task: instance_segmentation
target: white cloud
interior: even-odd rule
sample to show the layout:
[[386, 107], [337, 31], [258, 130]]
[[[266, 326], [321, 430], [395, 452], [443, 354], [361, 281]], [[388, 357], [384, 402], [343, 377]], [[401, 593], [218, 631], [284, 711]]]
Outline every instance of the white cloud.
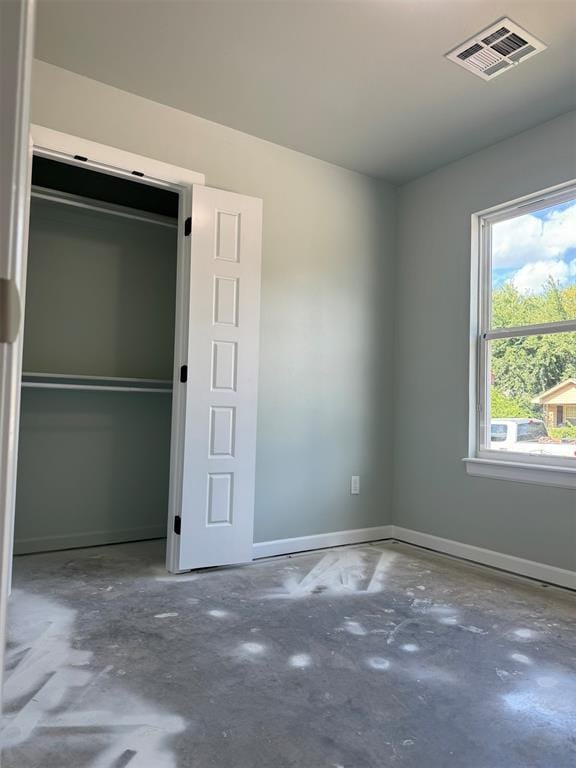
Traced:
[[571, 261], [567, 262], [560, 260], [542, 260], [532, 263], [525, 264], [513, 277], [511, 281], [515, 288], [524, 295], [541, 293], [545, 289], [547, 281], [550, 277], [561, 286], [573, 281], [576, 276], [576, 258]]
[[576, 247], [576, 203], [560, 211], [554, 211], [544, 220], [529, 214], [498, 223], [493, 226], [492, 250], [494, 267], [501, 268], [523, 267], [526, 265], [556, 259], [569, 248]]

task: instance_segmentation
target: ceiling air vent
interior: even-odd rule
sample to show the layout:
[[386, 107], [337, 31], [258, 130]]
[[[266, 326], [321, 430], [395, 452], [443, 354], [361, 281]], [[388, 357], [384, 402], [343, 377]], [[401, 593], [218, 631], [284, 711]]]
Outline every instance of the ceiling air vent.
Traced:
[[528, 33], [508, 18], [503, 18], [446, 54], [447, 58], [485, 80], [491, 80], [521, 62], [546, 49], [546, 45], [532, 35]]

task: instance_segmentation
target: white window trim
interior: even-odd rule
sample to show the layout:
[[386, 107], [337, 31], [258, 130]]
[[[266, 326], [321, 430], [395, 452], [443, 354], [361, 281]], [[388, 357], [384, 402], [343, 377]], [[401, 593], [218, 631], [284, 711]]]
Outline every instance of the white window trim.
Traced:
[[469, 388], [469, 441], [468, 456], [463, 459], [468, 474], [479, 477], [576, 489], [576, 461], [565, 457], [536, 456], [491, 450], [482, 447], [482, 436], [487, 434], [486, 416], [489, 412], [486, 366], [487, 340], [522, 335], [532, 335], [536, 329], [539, 333], [576, 331], [576, 321], [565, 321], [524, 328], [499, 329], [495, 331], [489, 331], [489, 320], [491, 316], [490, 291], [482, 288], [488, 284], [491, 264], [490, 239], [486, 232], [493, 223], [519, 216], [576, 198], [576, 182], [574, 180], [477, 213], [471, 216], [471, 272]]

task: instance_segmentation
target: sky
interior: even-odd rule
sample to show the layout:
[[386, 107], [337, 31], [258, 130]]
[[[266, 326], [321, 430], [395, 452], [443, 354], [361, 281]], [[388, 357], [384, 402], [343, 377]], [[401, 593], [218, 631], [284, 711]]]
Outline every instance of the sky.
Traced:
[[493, 288], [497, 288], [509, 281], [524, 295], [536, 295], [543, 292], [549, 277], [553, 278], [560, 287], [576, 285], [576, 200], [561, 204], [494, 224], [492, 228]]

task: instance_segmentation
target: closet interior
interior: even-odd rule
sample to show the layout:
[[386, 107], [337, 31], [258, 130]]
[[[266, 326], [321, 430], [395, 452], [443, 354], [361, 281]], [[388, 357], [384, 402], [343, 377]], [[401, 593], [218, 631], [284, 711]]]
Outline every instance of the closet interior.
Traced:
[[163, 537], [166, 533], [168, 503], [176, 291], [178, 194], [172, 191], [36, 155], [33, 165], [27, 277], [15, 533], [15, 554]]

